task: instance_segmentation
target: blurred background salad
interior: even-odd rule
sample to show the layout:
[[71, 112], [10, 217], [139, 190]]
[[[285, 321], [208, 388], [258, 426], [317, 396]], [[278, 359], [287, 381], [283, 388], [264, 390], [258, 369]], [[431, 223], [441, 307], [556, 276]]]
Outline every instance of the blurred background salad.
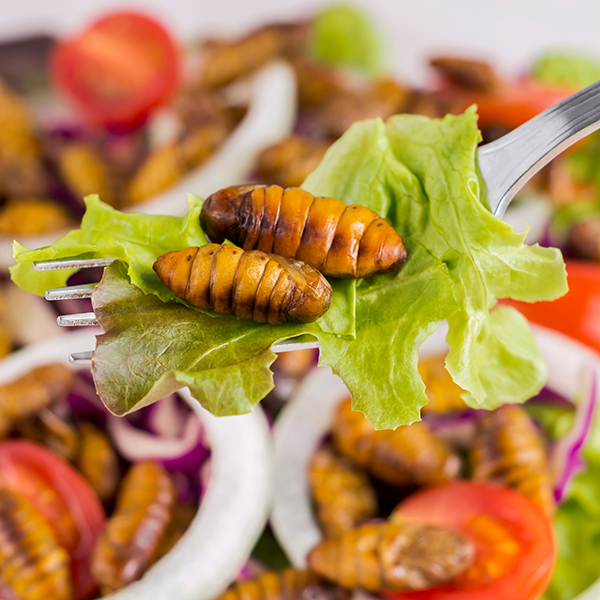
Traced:
[[[26, 0], [5, 4], [0, 11], [0, 238], [54, 235], [76, 225], [83, 212], [82, 196], [94, 192], [119, 209], [149, 210], [151, 200], [189, 180], [193, 192], [203, 194], [187, 176], [212, 168], [206, 180], [216, 187], [250, 180], [298, 186], [318, 164], [329, 146], [356, 120], [407, 112], [438, 118], [478, 104], [483, 140], [492, 141], [573, 92], [600, 79], [599, 5], [592, 1], [507, 1], [495, 7], [475, 0], [440, 1], [365, 0], [352, 6], [319, 1], [226, 1], [214, 4], [183, 1], [135, 3], [61, 0], [51, 3]], [[102, 439], [118, 469], [98, 509], [113, 514], [119, 478], [137, 463], [157, 463], [171, 481], [173, 503], [182, 506], [177, 535], [185, 530], [210, 480], [211, 448], [190, 409], [174, 396], [125, 421], [105, 416], [85, 375], [77, 375], [65, 390], [6, 425], [7, 444], [42, 444], [80, 469], [89, 438]], [[554, 161], [529, 184], [506, 218], [522, 229], [529, 223], [529, 241], [561, 247], [567, 260], [570, 293], [554, 303], [517, 306], [531, 320], [564, 333], [600, 351], [600, 134], [594, 134]], [[596, 390], [588, 389], [570, 399], [549, 388], [526, 408], [546, 447], [554, 452], [558, 563], [546, 599], [571, 600], [600, 577], [600, 440]], [[40, 338], [57, 334], [52, 309], [38, 299], [20, 294], [3, 274], [0, 290], [0, 354], [5, 355]], [[272, 421], [316, 362], [315, 352], [283, 355], [274, 365], [276, 387], [263, 404]], [[288, 561], [268, 527], [239, 578], [247, 579], [269, 568], [286, 567]], [[433, 430], [456, 433], [466, 422], [438, 422], [429, 414]], [[276, 62], [284, 67], [259, 88], [252, 83]], [[248, 125], [252, 110], [267, 97], [264, 120]], [[99, 581], [94, 579], [75, 595], [93, 598]], [[153, 562], [175, 542], [175, 533], [152, 558]], [[427, 383], [443, 386], [443, 374]], [[62, 305], [60, 313], [76, 311]]]

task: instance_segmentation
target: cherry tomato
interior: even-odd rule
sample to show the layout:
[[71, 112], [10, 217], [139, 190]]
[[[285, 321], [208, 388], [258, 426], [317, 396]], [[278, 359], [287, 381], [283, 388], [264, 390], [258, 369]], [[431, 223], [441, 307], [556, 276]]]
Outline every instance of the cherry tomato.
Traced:
[[118, 12], [99, 19], [81, 34], [58, 44], [52, 56], [51, 71], [56, 85], [89, 119], [94, 124], [118, 132], [131, 130], [142, 125], [151, 110], [168, 100], [175, 90], [180, 78], [180, 61], [177, 48], [169, 33], [155, 20], [134, 12]]
[[490, 125], [503, 126], [512, 130], [565, 98], [574, 91], [570, 89], [551, 87], [526, 80], [517, 83], [507, 82], [496, 92], [492, 93], [470, 94], [465, 100], [464, 108], [474, 103], [478, 105], [479, 123], [480, 130]]
[[551, 520], [528, 499], [518, 492], [496, 484], [468, 481], [459, 481], [425, 489], [410, 496], [395, 509], [393, 518], [449, 527], [460, 531], [474, 543], [476, 551], [474, 563], [454, 581], [439, 587], [417, 592], [382, 592], [383, 596], [391, 600], [535, 600], [541, 596], [549, 583], [556, 558], [556, 544]]
[[580, 341], [600, 352], [600, 266], [595, 263], [567, 260], [566, 265], [569, 290], [565, 296], [551, 302], [540, 302], [532, 304], [514, 301], [501, 301], [517, 308], [525, 317], [534, 322], [562, 333]]
[[60, 544], [70, 553], [75, 597], [79, 599], [88, 597], [97, 587], [89, 569], [93, 550], [106, 518], [103, 508], [96, 494], [88, 483], [72, 466], [49, 450], [39, 444], [25, 440], [8, 440], [0, 443], [0, 485], [22, 495], [44, 516], [54, 530]]

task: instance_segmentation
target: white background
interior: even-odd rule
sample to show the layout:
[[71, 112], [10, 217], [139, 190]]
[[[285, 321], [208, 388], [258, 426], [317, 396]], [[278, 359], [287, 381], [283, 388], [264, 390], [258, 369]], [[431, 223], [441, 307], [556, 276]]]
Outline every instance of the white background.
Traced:
[[[492, 60], [502, 71], [515, 73], [526, 67], [540, 51], [549, 48], [578, 48], [600, 54], [600, 1], [594, 0], [357, 0], [380, 21], [387, 34], [390, 62], [398, 74], [415, 82], [422, 76], [425, 57], [430, 52], [449, 50], [475, 53]], [[144, 1], [102, 0], [0, 0], [0, 38], [11, 38], [23, 33], [46, 31], [69, 33], [83, 27], [90, 19], [116, 8], [132, 8], [144, 10], [162, 19], [179, 38], [189, 39], [218, 32], [226, 34], [242, 32], [268, 20], [310, 15], [318, 7], [329, 3], [324, 0], [149, 0]]]

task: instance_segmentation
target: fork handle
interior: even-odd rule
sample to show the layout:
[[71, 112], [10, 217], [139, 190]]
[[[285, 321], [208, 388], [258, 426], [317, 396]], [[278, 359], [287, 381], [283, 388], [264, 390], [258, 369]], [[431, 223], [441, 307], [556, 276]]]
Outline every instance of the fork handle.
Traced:
[[560, 153], [579, 140], [600, 128], [600, 80], [558, 103], [494, 142], [481, 146], [478, 151], [478, 162], [480, 171], [487, 188], [487, 200], [493, 213], [501, 218], [513, 198], [534, 175]]

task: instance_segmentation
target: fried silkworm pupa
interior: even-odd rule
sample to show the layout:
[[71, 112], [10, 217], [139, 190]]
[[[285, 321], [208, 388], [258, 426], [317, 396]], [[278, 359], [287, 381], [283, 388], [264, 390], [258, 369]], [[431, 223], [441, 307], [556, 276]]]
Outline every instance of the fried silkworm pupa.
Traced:
[[216, 600], [348, 600], [349, 596], [345, 591], [322, 582], [310, 571], [289, 568], [278, 572], [266, 572], [253, 579], [236, 582]]
[[453, 56], [441, 56], [430, 59], [430, 65], [450, 82], [463, 88], [483, 92], [495, 92], [500, 86], [500, 81], [494, 70], [488, 62]]
[[115, 185], [111, 180], [108, 166], [101, 156], [91, 145], [83, 143], [71, 143], [66, 146], [59, 155], [58, 162], [59, 171], [64, 182], [76, 198], [80, 199], [89, 194], [98, 194], [104, 202], [114, 207], [118, 206], [115, 196]]
[[19, 420], [34, 415], [57, 400], [66, 397], [73, 382], [73, 372], [67, 367], [60, 364], [51, 364], [34, 369], [21, 377], [9, 383], [0, 386], [0, 437], [7, 435]]
[[170, 476], [161, 466], [153, 462], [148, 461], [135, 464], [129, 471], [123, 481], [117, 500], [116, 509], [98, 540], [92, 561], [92, 572], [103, 594], [111, 593], [140, 578], [147, 569], [157, 559], [160, 546], [165, 536], [171, 520], [176, 498], [174, 485]]
[[361, 412], [352, 410], [351, 399], [341, 403], [334, 420], [332, 431], [334, 446], [342, 455], [346, 456], [357, 465], [364, 468], [373, 476], [391, 485], [402, 486], [418, 484], [422, 485], [447, 482], [458, 477], [461, 468], [460, 459], [440, 440], [435, 437], [424, 422], [417, 422], [407, 426], [401, 426], [394, 430], [376, 430]]
[[65, 206], [49, 199], [37, 198], [21, 198], [7, 201], [0, 209], [0, 233], [26, 235], [35, 235], [67, 228], [74, 226], [74, 221]]
[[360, 278], [397, 270], [406, 259], [406, 250], [402, 240], [389, 223], [369, 209], [356, 205], [348, 206], [338, 199], [317, 197], [299, 188], [284, 188], [274, 185], [240, 185], [223, 189], [206, 198], [201, 213], [201, 225], [211, 241], [220, 243], [227, 239], [246, 250], [256, 249], [288, 258], [294, 258], [307, 263], [327, 276], [350, 278]]
[[120, 480], [121, 470], [118, 456], [110, 440], [106, 434], [90, 423], [85, 422], [80, 425], [80, 440], [79, 449], [75, 461], [77, 467], [91, 485], [101, 500], [105, 501], [113, 497]]
[[167, 530], [166, 535], [161, 543], [158, 553], [158, 558], [167, 554], [175, 545], [184, 534], [190, 525], [196, 514], [198, 509], [197, 505], [189, 503], [178, 502], [173, 512], [173, 518]]
[[445, 367], [445, 356], [441, 354], [427, 357], [419, 360], [418, 369], [421, 377], [426, 387], [426, 394], [430, 401], [422, 407], [422, 413], [439, 413], [466, 409], [466, 404], [462, 398], [463, 390], [452, 379]]
[[476, 437], [470, 451], [470, 456], [473, 473], [473, 479], [497, 482], [515, 489], [531, 499], [549, 515], [554, 514], [555, 506], [551, 474], [547, 453], [540, 435], [530, 418], [519, 405], [505, 405], [495, 410], [483, 413], [478, 420]]
[[153, 267], [161, 280], [175, 295], [200, 308], [223, 314], [231, 314], [241, 319], [251, 319], [257, 322], [275, 325], [287, 321], [311, 322], [323, 315], [329, 308], [332, 291], [328, 282], [320, 273], [305, 263], [257, 251], [245, 251], [232, 245], [207, 244], [199, 248], [195, 247], [168, 253], [158, 258]]
[[309, 469], [309, 480], [317, 514], [317, 518], [325, 537], [334, 537], [357, 526], [363, 521], [376, 516], [377, 512], [377, 498], [366, 474], [359, 469], [353, 466], [349, 460], [336, 455], [328, 448], [321, 448], [316, 452], [311, 461]]
[[43, 408], [40, 411], [26, 419], [17, 421], [16, 425], [16, 429], [21, 436], [39, 442], [66, 460], [70, 461], [74, 459], [79, 449], [79, 434], [73, 424], [60, 418], [49, 408]]
[[381, 522], [366, 524], [322, 542], [312, 549], [308, 556], [308, 567], [318, 575], [349, 590], [361, 587], [372, 592], [383, 590], [397, 591], [426, 589], [452, 580], [462, 573], [472, 564], [474, 557], [474, 546], [457, 531], [436, 526], [405, 522], [399, 523]]
[[20, 496], [4, 488], [0, 488], [0, 579], [15, 593], [16, 597], [28, 600], [69, 600], [73, 597], [70, 564], [70, 557], [67, 551], [59, 545], [53, 532], [46, 520], [36, 511], [30, 503]]

